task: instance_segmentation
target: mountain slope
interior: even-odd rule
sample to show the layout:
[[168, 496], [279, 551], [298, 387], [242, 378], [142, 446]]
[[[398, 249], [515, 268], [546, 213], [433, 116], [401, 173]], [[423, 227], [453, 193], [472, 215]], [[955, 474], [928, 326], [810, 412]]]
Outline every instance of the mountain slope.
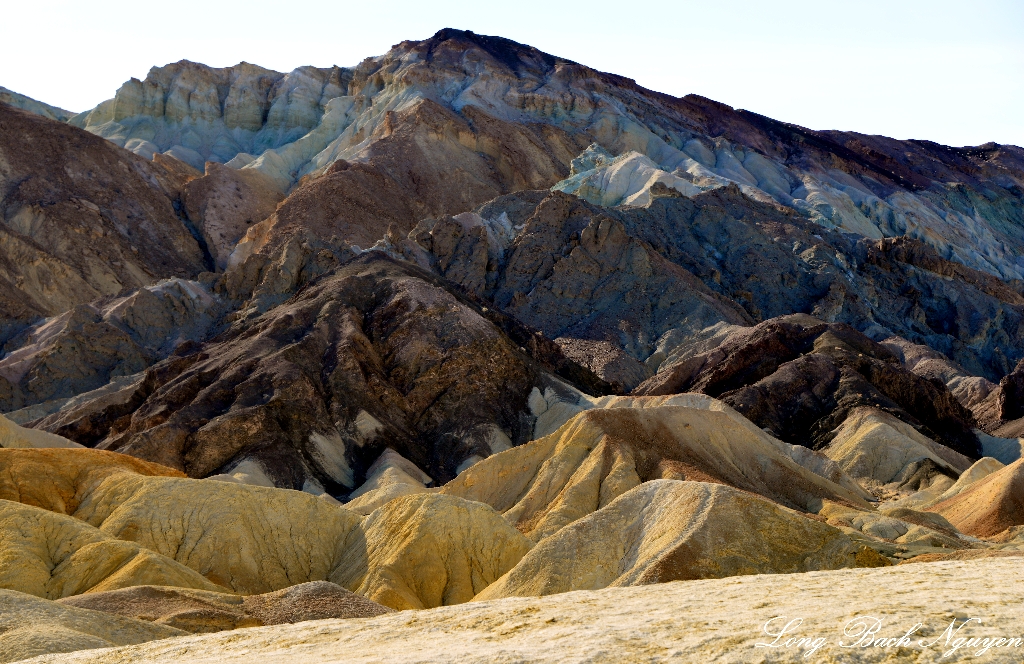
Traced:
[[0, 103], [0, 266], [0, 341], [4, 341], [21, 325], [41, 316], [52, 316], [89, 301], [145, 286], [167, 277], [192, 277], [207, 268], [203, 251], [174, 207], [184, 184], [195, 175], [182, 163], [163, 157], [149, 162], [89, 133]]

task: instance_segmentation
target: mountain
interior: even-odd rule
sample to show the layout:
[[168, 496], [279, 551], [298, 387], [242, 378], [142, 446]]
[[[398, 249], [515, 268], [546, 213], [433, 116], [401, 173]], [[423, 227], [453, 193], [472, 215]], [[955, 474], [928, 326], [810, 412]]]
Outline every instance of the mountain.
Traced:
[[13, 106], [50, 119], [65, 122], [72, 118], [75, 114], [60, 108], [43, 103], [31, 98], [0, 86], [0, 102]]
[[193, 277], [206, 268], [203, 251], [175, 207], [185, 183], [198, 174], [177, 160], [160, 158], [148, 161], [86, 132], [0, 103], [0, 213], [4, 222], [0, 229], [0, 341], [5, 341], [27, 323], [41, 317], [58, 315], [77, 305], [151, 285], [162, 278]]
[[[0, 558], [12, 562], [0, 588], [65, 602], [45, 615], [76, 616], [80, 606], [117, 615], [87, 625], [96, 645], [127, 642], [103, 636], [119, 620], [151, 620], [187, 630], [214, 631], [265, 622], [247, 603], [303, 607], [323, 596], [323, 615], [429, 609], [464, 602], [750, 574], [780, 574], [884, 566], [908, 560], [957, 560], [1013, 554], [1024, 547], [1019, 475], [1024, 411], [1024, 149], [994, 144], [965, 148], [798, 127], [695, 96], [675, 98], [506, 39], [447, 29], [347, 68], [302, 67], [286, 75], [246, 63], [221, 69], [181, 60], [124, 83], [112, 99], [73, 117], [13, 94], [0, 101], [0, 399]], [[86, 638], [74, 633], [31, 652], [56, 652]]]
[[[340, 191], [355, 174], [326, 173], [339, 160], [356, 165], [360, 178], [381, 178], [381, 185], [409, 185], [415, 189], [413, 216], [462, 211], [509, 190], [553, 185], [568, 174], [569, 160], [595, 141], [603, 148], [598, 159], [583, 158], [574, 176], [593, 182], [592, 170], [611, 169], [623, 177], [639, 168], [673, 177], [683, 192], [735, 183], [756, 199], [771, 200], [801, 211], [817, 223], [874, 238], [907, 234], [931, 245], [945, 258], [1009, 279], [1022, 279], [1020, 198], [1024, 193], [1024, 152], [1019, 147], [988, 144], [973, 148], [951, 148], [926, 141], [903, 141], [839, 131], [811, 131], [691, 95], [680, 99], [645, 90], [629, 79], [602, 73], [506, 39], [447, 29], [422, 42], [405, 42], [350, 69], [301, 68], [286, 75], [245, 64], [219, 70], [184, 61], [152, 70], [145, 81], [129, 80], [113, 98], [70, 122], [147, 155], [157, 150], [190, 156], [197, 168], [204, 159], [261, 171], [290, 188], [307, 176], [333, 175], [308, 184], [311, 194]], [[331, 230], [355, 233], [351, 211], [335, 208], [312, 211]], [[427, 179], [445, 171], [462, 198], [433, 200], [444, 193]], [[286, 212], [270, 225], [287, 227], [292, 217]], [[396, 222], [408, 213], [393, 203]]]

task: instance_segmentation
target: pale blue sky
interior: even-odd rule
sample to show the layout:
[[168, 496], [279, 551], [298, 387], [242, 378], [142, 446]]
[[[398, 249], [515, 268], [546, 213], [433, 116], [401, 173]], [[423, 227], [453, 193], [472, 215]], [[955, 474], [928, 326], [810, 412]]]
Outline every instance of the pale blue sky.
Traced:
[[965, 146], [993, 141], [1024, 145], [1024, 0], [929, 1], [679, 0], [672, 2], [536, 2], [436, 1], [428, 2], [219, 1], [59, 0], [47, 2], [9, 2], [0, 12], [4, 26], [0, 47], [0, 85], [76, 112], [108, 99], [128, 77], [144, 78], [149, 68], [184, 58], [222, 67], [244, 60], [284, 72], [301, 65], [352, 65], [402, 40], [426, 38], [444, 26], [504, 36], [593, 67], [633, 78], [646, 87], [679, 96], [692, 93], [815, 129], [842, 129]]

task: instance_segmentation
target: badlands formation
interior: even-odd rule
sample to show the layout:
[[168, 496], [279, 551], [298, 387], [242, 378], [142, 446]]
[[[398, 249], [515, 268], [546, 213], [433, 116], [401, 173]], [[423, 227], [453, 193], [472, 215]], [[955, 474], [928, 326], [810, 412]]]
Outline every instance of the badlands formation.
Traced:
[[[994, 144], [963, 148], [798, 127], [697, 97], [674, 98], [505, 39], [448, 29], [349, 67], [303, 67], [285, 75], [247, 63], [220, 69], [185, 61], [155, 68], [94, 109], [76, 114], [0, 89], [0, 661], [80, 662], [331, 661], [950, 661], [946, 627], [975, 617], [961, 636], [1024, 638], [1018, 557], [1024, 551], [1024, 149]], [[878, 636], [898, 637], [920, 621], [922, 643], [844, 649], [844, 625], [869, 615], [885, 617]], [[777, 615], [800, 619], [801, 646], [767, 648]], [[978, 654], [988, 661], [1020, 661], [1012, 642]]]

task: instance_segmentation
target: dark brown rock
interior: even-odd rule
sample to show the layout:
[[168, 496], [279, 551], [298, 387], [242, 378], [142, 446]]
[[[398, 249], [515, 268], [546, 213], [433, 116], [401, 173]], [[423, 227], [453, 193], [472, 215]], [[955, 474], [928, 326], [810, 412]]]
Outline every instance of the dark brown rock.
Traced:
[[101, 297], [135, 289], [167, 277], [193, 277], [206, 267], [203, 252], [174, 207], [192, 170], [170, 158], [149, 162], [85, 131], [0, 103], [0, 236], [0, 341], [5, 341], [22, 324], [40, 316], [51, 316]]
[[824, 447], [854, 407], [871, 406], [884, 410], [918, 428], [925, 435], [975, 460], [980, 456], [980, 445], [972, 430], [975, 425], [971, 412], [961, 405], [941, 381], [925, 379], [903, 368], [892, 352], [845, 324], [828, 324], [803, 314], [766, 321], [750, 329], [737, 331], [716, 348], [667, 368], [638, 387], [634, 394], [651, 395], [697, 391], [722, 399], [761, 427], [788, 442], [818, 449]]
[[[144, 381], [104, 398], [103, 406], [87, 403], [72, 412], [47, 419], [41, 426], [101, 447], [164, 463], [197, 478], [228, 471], [244, 460], [256, 462], [279, 487], [316, 489], [319, 485], [338, 495], [358, 486], [367, 467], [389, 446], [440, 482], [452, 477], [466, 458], [484, 456], [529, 439], [533, 425], [526, 403], [531, 389], [553, 384], [554, 376], [468, 301], [446, 292], [442, 280], [376, 252], [370, 252], [305, 286], [293, 299], [263, 315], [240, 322], [186, 357], [175, 356], [154, 366]], [[542, 360], [559, 352], [555, 344], [538, 340], [533, 350]], [[141, 405], [124, 415], [141, 398]]]
[[203, 339], [214, 329], [226, 309], [226, 302], [208, 293], [200, 283], [182, 280], [168, 280], [157, 285], [140, 289], [126, 296], [79, 305], [67, 312], [27, 329], [7, 344], [9, 352], [0, 359], [0, 412], [12, 411], [44, 402], [53, 402], [103, 387], [113, 379], [138, 373], [159, 359], [168, 355], [181, 343]]

